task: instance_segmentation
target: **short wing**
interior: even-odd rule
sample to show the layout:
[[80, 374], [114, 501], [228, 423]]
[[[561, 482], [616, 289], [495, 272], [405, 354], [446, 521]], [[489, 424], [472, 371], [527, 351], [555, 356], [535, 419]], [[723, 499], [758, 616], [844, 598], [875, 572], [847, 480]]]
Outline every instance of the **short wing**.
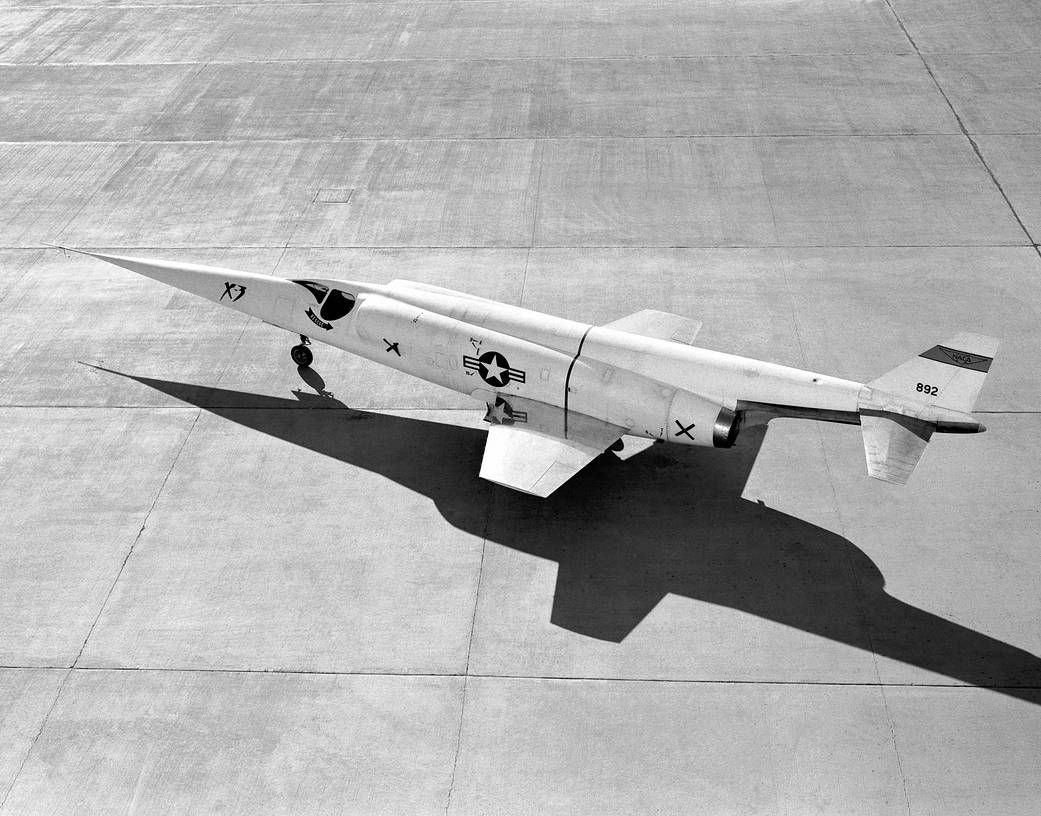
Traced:
[[[509, 408], [510, 414], [502, 418], [503, 424], [493, 424], [489, 431], [480, 473], [481, 478], [529, 494], [545, 498], [621, 438], [626, 429], [581, 414], [569, 413], [565, 426], [562, 409], [527, 400], [513, 398]], [[501, 399], [500, 406], [490, 406], [489, 417], [502, 415]]]
[[604, 325], [607, 328], [657, 339], [692, 345], [703, 324], [683, 316], [656, 310], [646, 309]]
[[490, 428], [480, 474], [482, 478], [522, 492], [545, 498], [604, 451], [570, 440], [559, 439], [508, 426], [501, 425]]

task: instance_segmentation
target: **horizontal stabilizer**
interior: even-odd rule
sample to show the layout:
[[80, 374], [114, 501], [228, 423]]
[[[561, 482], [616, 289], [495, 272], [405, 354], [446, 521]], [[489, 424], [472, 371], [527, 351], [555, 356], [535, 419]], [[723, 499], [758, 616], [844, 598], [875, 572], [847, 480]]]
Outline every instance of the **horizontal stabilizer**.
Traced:
[[609, 323], [603, 327], [615, 330], [656, 339], [666, 340], [688, 345], [692, 345], [702, 326], [701, 322], [679, 315], [651, 309], [645, 309]]
[[962, 333], [934, 347], [867, 384], [872, 390], [879, 390], [898, 397], [967, 413], [972, 411], [999, 343], [996, 338], [970, 333]]
[[888, 414], [884, 416], [862, 415], [861, 421], [868, 471], [871, 477], [895, 484], [905, 484], [914, 470], [932, 435], [934, 427], [931, 423], [905, 416]]

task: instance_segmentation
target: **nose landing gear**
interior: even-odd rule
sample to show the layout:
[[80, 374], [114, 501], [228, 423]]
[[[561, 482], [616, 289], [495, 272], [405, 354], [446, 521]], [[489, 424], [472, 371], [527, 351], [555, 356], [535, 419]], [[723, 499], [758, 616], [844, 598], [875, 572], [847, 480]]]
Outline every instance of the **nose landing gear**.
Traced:
[[308, 347], [311, 341], [305, 335], [300, 335], [301, 343], [291, 348], [291, 357], [294, 363], [301, 367], [305, 368], [310, 366], [313, 360], [313, 355], [311, 351]]

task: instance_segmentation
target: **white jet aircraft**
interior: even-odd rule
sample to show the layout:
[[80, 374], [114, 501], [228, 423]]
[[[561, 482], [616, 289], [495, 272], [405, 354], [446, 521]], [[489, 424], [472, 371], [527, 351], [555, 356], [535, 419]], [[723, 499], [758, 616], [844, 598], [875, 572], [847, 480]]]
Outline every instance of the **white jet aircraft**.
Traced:
[[995, 338], [963, 332], [866, 384], [692, 346], [701, 323], [668, 313], [646, 309], [602, 326], [591, 326], [435, 286], [399, 280], [383, 285], [319, 279], [291, 280], [206, 266], [72, 250], [116, 265], [253, 316], [301, 337], [290, 356], [300, 367], [311, 364], [310, 337], [485, 402], [490, 426], [480, 477], [529, 494], [546, 497], [608, 448], [625, 459], [655, 442], [732, 447], [742, 425], [764, 424], [774, 417], [794, 417], [861, 425], [870, 476], [900, 485], [907, 481], [933, 433], [979, 433], [986, 428], [970, 414], [999, 342]]

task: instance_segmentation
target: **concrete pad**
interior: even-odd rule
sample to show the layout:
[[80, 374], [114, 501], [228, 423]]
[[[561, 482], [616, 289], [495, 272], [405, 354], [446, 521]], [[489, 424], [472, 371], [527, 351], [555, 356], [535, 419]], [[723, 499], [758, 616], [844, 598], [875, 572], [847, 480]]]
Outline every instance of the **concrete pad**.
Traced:
[[0, 304], [3, 304], [8, 296], [15, 288], [28, 271], [48, 250], [42, 248], [33, 250], [19, 249], [0, 249]]
[[[40, 66], [0, 66], [0, 103], [7, 114], [0, 122], [0, 141], [93, 141], [139, 139], [152, 131], [152, 123], [174, 91], [186, 77], [198, 70], [190, 66], [151, 65], [147, 66], [65, 66], [44, 68]], [[143, 87], [148, 89], [147, 95], [136, 92]]]
[[435, 61], [412, 62], [298, 62], [221, 64], [205, 67], [182, 86], [176, 97], [155, 122], [151, 137], [167, 139], [292, 138], [357, 138], [518, 137], [539, 136], [553, 124], [539, 111], [559, 96], [559, 69], [534, 61]]
[[623, 463], [609, 456], [589, 467], [548, 500], [540, 501], [498, 489], [488, 535], [470, 664], [472, 672], [487, 675], [793, 682], [872, 682], [876, 674], [849, 562], [866, 557], [838, 532], [841, 522], [829, 500], [828, 473], [814, 425], [786, 422], [772, 428], [760, 453], [762, 434], [750, 428], [732, 451], [655, 447]]
[[[71, 18], [60, 23], [61, 37], [44, 27], [24, 49], [42, 40], [51, 42], [47, 62], [105, 62], [109, 63], [247, 61], [285, 59], [359, 59], [382, 56], [404, 19], [416, 16], [405, 7], [381, 4], [211, 4], [170, 8], [154, 7], [100, 8], [86, 21], [76, 12], [62, 12]], [[61, 46], [54, 48], [55, 39]]]
[[221, 64], [194, 68], [190, 81], [184, 83], [160, 114], [153, 117], [150, 138], [171, 140], [202, 139], [224, 141], [232, 139], [336, 138], [343, 134], [351, 117], [359, 114], [359, 102], [364, 91], [373, 81], [377, 64], [365, 62], [278, 62]]
[[53, 10], [37, 8], [6, 8], [0, 18], [0, 61], [11, 61], [10, 52], [18, 48], [18, 44], [31, 37], [33, 32], [41, 26], [47, 18], [54, 14]]
[[541, 146], [529, 140], [474, 140], [470, 141], [411, 141], [349, 142], [316, 147], [313, 159], [321, 169], [320, 188], [355, 188], [348, 205], [314, 203], [306, 211], [292, 234], [292, 246], [413, 246], [448, 247], [531, 246], [541, 162]]
[[[141, 144], [134, 147], [132, 155], [108, 167], [109, 182], [96, 191], [91, 200], [74, 215], [59, 237], [71, 245], [146, 246], [283, 246], [292, 236], [292, 226], [320, 188], [316, 163], [322, 153], [313, 143], [277, 142], [252, 142], [217, 145], [204, 143], [182, 144]], [[353, 144], [339, 149], [337, 158], [354, 167], [369, 150], [365, 145]]]
[[[227, 366], [249, 318], [204, 300], [93, 259], [50, 249], [20, 253], [33, 259], [18, 281], [8, 287], [3, 304], [6, 318], [0, 325], [0, 343], [12, 352], [0, 360], [0, 375], [5, 385], [0, 404], [23, 406], [137, 406], [182, 405], [135, 383], [91, 367], [96, 366], [122, 372], [181, 379], [203, 388], [216, 385]], [[184, 260], [269, 273], [277, 263], [280, 251], [165, 250], [135, 250], [139, 255]]]
[[3, 180], [4, 210], [4, 228], [0, 236], [0, 245], [7, 247], [34, 246], [42, 242], [54, 242], [65, 226], [134, 151], [135, 147], [129, 144], [97, 144], [55, 145], [26, 143], [22, 144], [0, 144], [0, 176]]
[[[258, 142], [223, 144], [142, 144], [61, 233], [61, 240], [78, 245], [181, 246], [283, 246], [287, 245], [458, 246], [530, 245], [539, 152], [534, 142], [512, 141], [372, 142]], [[324, 188], [354, 189], [348, 204], [331, 204], [313, 201]]]
[[976, 52], [1038, 51], [1038, 43], [1041, 38], [1041, 8], [1032, 0], [995, 0], [983, 4], [970, 0], [891, 0], [892, 5], [918, 47], [924, 51], [971, 53]]
[[1034, 691], [1031, 700], [1020, 701], [979, 690], [939, 688], [887, 688], [885, 693], [888, 712], [894, 725], [910, 810], [913, 814], [973, 814], [991, 810], [1012, 816], [1033, 814], [1041, 797], [1041, 779], [1036, 772], [1036, 759], [1041, 752], [1041, 729], [1038, 725], [1039, 692]]
[[246, 5], [240, 8], [226, 8], [221, 11], [234, 27], [234, 32], [221, 43], [212, 58], [235, 62], [254, 60], [368, 59], [385, 57], [391, 49], [400, 31], [421, 13], [410, 4], [374, 3], [333, 3], [301, 4], [259, 3]]
[[1013, 53], [992, 54], [928, 55], [927, 60], [934, 74], [970, 133], [989, 133], [1000, 134], [1041, 132], [1041, 92], [1036, 79], [1041, 72], [1041, 52]]
[[566, 55], [620, 57], [717, 55], [909, 52], [910, 46], [884, 3], [837, 3], [824, 0], [750, 0], [738, 3], [719, 0], [695, 3], [673, 0], [668, 2], [610, 0], [595, 4], [568, 4], [563, 12]]
[[4, 796], [14, 782], [19, 769], [41, 727], [66, 672], [61, 670], [0, 669], [0, 800]]
[[652, 246], [757, 245], [855, 245], [994, 244], [1024, 243], [1024, 236], [969, 145], [960, 137], [917, 137], [712, 139], [580, 140], [547, 142], [535, 240], [539, 245], [635, 245]]
[[871, 380], [964, 330], [997, 336], [1002, 342], [976, 408], [982, 411], [1033, 411], [1041, 404], [1041, 386], [1034, 375], [1034, 360], [1027, 350], [1041, 346], [1037, 304], [1041, 299], [1041, 264], [1034, 249], [1009, 247], [959, 248], [786, 249], [779, 252], [796, 322], [798, 339], [810, 369], [863, 382]]
[[[342, 402], [361, 409], [425, 408], [480, 408], [480, 404], [468, 396], [437, 386], [322, 344], [313, 345], [315, 360], [310, 371], [298, 372], [287, 351], [296, 341], [295, 336], [257, 321], [250, 321], [239, 339], [218, 383], [221, 387], [242, 392], [308, 400], [318, 392], [331, 393]], [[458, 289], [506, 303], [519, 304], [528, 250], [468, 249], [399, 249], [379, 250], [324, 249], [318, 250], [287, 250], [281, 258], [276, 273], [289, 278], [332, 278], [379, 283], [401, 278]]]
[[1041, 241], [1041, 197], [1037, 194], [1041, 186], [1041, 136], [981, 136], [976, 139], [985, 160], [1001, 185], [1011, 203], [1035, 242]]
[[571, 60], [564, 64], [561, 83], [560, 126], [550, 126], [548, 135], [613, 136], [766, 135], [853, 133], [957, 133], [957, 123], [916, 55], [709, 57], [695, 59]]
[[[564, 36], [564, 21], [568, 12], [558, 3], [547, 0], [520, 0], [513, 2], [492, 1], [488, 2], [462, 3], [425, 3], [414, 6], [414, 18], [405, 21], [387, 52], [387, 57], [393, 59], [438, 59], [465, 56], [475, 59], [565, 57]], [[588, 9], [584, 14], [596, 14], [598, 9]]]
[[0, 439], [0, 498], [6, 519], [0, 534], [0, 575], [4, 575], [0, 603], [0, 665], [19, 666], [71, 665], [76, 658], [133, 543], [194, 419], [194, 411], [118, 411], [32, 408], [0, 410], [4, 433]]
[[[1034, 0], [845, 2], [830, 0], [626, 0], [450, 3], [0, 2], [0, 88], [19, 115], [0, 124], [17, 143], [0, 146], [0, 342], [4, 343], [0, 496], [11, 517], [0, 552], [0, 666], [43, 666], [88, 664], [21, 687], [0, 669], [0, 794], [8, 812], [667, 812], [1032, 813], [1039, 795], [1032, 766], [1039, 752], [1036, 529], [1038, 450], [1034, 398], [1037, 256], [929, 82], [891, 8], [900, 12], [1018, 207], [1034, 219], [1038, 144], [993, 139], [1010, 124], [1036, 132], [1031, 87], [1039, 21]], [[299, 371], [286, 358], [291, 336], [117, 269], [35, 250], [35, 241], [57, 239], [296, 277], [416, 278], [581, 319], [607, 320], [650, 306], [704, 320], [703, 344], [854, 377], [873, 376], [962, 328], [989, 331], [1005, 339], [983, 396], [987, 434], [937, 438], [903, 492], [866, 478], [858, 428], [775, 421], [763, 443], [746, 427], [733, 451], [652, 449], [624, 464], [605, 457], [544, 503], [480, 482], [481, 415], [460, 398], [319, 346], [315, 368]], [[63, 677], [69, 681], [18, 779], [17, 770]], [[345, 405], [400, 408], [391, 414], [360, 414]], [[104, 609], [129, 543], [141, 535]], [[312, 670], [386, 674], [318, 677]]]
[[335, 62], [218, 64], [205, 67], [186, 81], [155, 123], [148, 138], [178, 139], [375, 137], [424, 138], [587, 136], [654, 136], [699, 134], [956, 132], [957, 123], [916, 55], [883, 56], [596, 60], [422, 60], [339, 63]]
[[[116, 65], [0, 66], [0, 101], [15, 114], [0, 124], [0, 138], [8, 140], [57, 139], [65, 141], [118, 139], [177, 140], [372, 138], [459, 138], [476, 137], [736, 135], [821, 133], [955, 133], [957, 124], [916, 55], [875, 56], [603, 60], [495, 60], [246, 62], [205, 65]], [[130, 92], [139, 87], [149, 88], [147, 98]]]
[[863, 477], [861, 440], [843, 428], [823, 426], [821, 431], [843, 531], [870, 559], [855, 563], [882, 682], [898, 684], [952, 683], [997, 686], [1003, 694], [1026, 698], [1041, 685], [1041, 636], [1035, 623], [1041, 615], [1041, 602], [1036, 591], [1041, 575], [1037, 554], [1036, 516], [1041, 499], [1041, 487], [1033, 477], [1041, 448], [1038, 441], [1041, 418], [1036, 414], [999, 413], [986, 415], [987, 433], [967, 437], [935, 435], [908, 485], [902, 489]]
[[[42, 63], [136, 63], [199, 60], [212, 55], [220, 43], [233, 33], [229, 18], [240, 16], [234, 8], [221, 8], [213, 5], [176, 9], [153, 6], [106, 7], [99, 4], [85, 13], [83, 8], [51, 8], [43, 18], [0, 54], [4, 62], [36, 64]], [[4, 17], [15, 12], [5, 9]]]
[[73, 674], [5, 805], [11, 813], [223, 812], [228, 814], [305, 812], [319, 814], [379, 812], [442, 813], [448, 793], [459, 715], [461, 681], [456, 678], [382, 678], [206, 673], [90, 672]]
[[[344, 410], [299, 411], [294, 400], [268, 398], [259, 409], [210, 409], [200, 418], [87, 645], [80, 663], [91, 666], [460, 674], [465, 667], [488, 508], [487, 488], [476, 481], [484, 433], [438, 424], [454, 417], [436, 414], [417, 419], [360, 414]], [[178, 383], [144, 382], [154, 388], [177, 395]]]
[[899, 763], [880, 690], [873, 687], [782, 686], [516, 680], [471, 679], [468, 686], [458, 765], [449, 814], [570, 812], [578, 801], [583, 812], [612, 813], [652, 812], [658, 814], [715, 813], [841, 812], [883, 814], [908, 812], [901, 785]]

